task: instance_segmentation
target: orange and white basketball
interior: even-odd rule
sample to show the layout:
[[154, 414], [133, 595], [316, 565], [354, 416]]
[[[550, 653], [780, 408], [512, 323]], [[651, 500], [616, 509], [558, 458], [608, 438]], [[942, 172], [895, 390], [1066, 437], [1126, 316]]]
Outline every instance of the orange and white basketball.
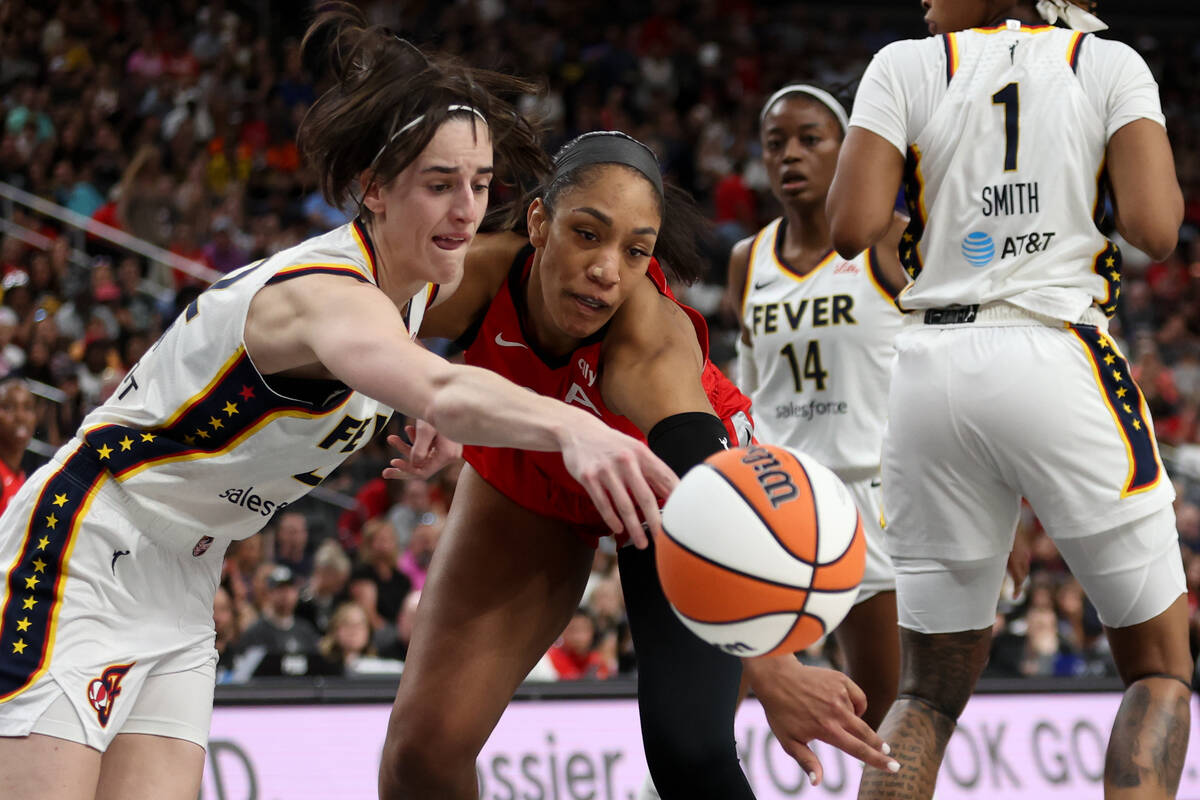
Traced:
[[806, 454], [781, 446], [753, 445], [715, 454], [687, 473], [662, 510], [665, 535], [655, 541], [658, 571], [665, 594], [683, 623], [702, 639], [737, 656], [779, 655], [804, 649], [838, 626], [851, 607], [864, 571], [866, 545], [861, 520], [851, 494], [835, 474]]

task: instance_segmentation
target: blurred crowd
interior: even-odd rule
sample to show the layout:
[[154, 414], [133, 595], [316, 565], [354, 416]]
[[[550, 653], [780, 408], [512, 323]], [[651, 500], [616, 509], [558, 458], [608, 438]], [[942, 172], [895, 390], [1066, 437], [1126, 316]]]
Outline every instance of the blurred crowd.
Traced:
[[[0, 13], [0, 181], [223, 273], [342, 223], [350, 214], [323, 201], [294, 144], [297, 125], [320, 89], [300, 55], [299, 40], [310, 9], [279, 2], [104, 0], [4, 0]], [[736, 323], [719, 305], [728, 248], [774, 216], [756, 131], [759, 107], [770, 91], [795, 78], [823, 85], [848, 98], [870, 55], [889, 40], [924, 34], [916, 4], [763, 2], [754, 0], [660, 0], [654, 4], [585, 0], [364, 2], [368, 17], [415, 41], [542, 82], [543, 92], [520, 99], [522, 110], [543, 120], [550, 150], [578, 132], [599, 128], [624, 130], [653, 146], [669, 179], [691, 192], [714, 223], [707, 279], [686, 296], [711, 317], [717, 361], [728, 361]], [[425, 480], [385, 481], [378, 477], [390, 454], [376, 441], [329, 478], [320, 493], [279, 513], [264, 532], [231, 547], [214, 613], [223, 680], [270, 674], [365, 674], [401, 670], [423, 584], [454, 490], [456, 468]], [[63, 442], [205, 283], [184, 270], [164, 268], [96, 236], [84, 237], [23, 205], [0, 201], [0, 375], [26, 378], [34, 394], [0, 383], [0, 457], [5, 489]], [[1143, 17], [1112, 20], [1112, 35], [1137, 46], [1159, 79], [1188, 210], [1177, 252], [1162, 263], [1127, 255], [1121, 309], [1113, 325], [1150, 404], [1162, 444], [1183, 450], [1200, 444], [1200, 47], [1195, 20]], [[1031, 513], [1021, 521], [1032, 542], [1033, 576], [1019, 599], [1002, 602], [989, 676], [1112, 675], [1099, 621]], [[582, 607], [531, 676], [538, 679], [605, 678], [635, 670], [611, 542], [601, 542]], [[1177, 474], [1179, 528], [1200, 644], [1200, 483]], [[814, 663], [838, 663], [837, 647], [830, 643], [803, 656]]]

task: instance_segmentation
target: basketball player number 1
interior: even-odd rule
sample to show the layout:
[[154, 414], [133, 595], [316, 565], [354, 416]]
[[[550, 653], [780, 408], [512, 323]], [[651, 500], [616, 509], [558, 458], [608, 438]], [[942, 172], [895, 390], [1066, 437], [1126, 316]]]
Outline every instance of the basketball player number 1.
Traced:
[[1015, 171], [1017, 167], [1017, 152], [1019, 140], [1019, 97], [1018, 84], [1014, 82], [1008, 84], [992, 96], [993, 105], [1003, 104], [1005, 108], [1005, 129], [1006, 143], [1004, 167], [1005, 172]]

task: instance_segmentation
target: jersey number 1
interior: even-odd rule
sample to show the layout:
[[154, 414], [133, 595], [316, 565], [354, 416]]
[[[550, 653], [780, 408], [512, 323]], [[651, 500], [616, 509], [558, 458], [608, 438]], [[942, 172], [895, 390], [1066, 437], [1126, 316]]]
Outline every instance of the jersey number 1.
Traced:
[[1019, 99], [1018, 84], [1014, 82], [1008, 84], [992, 96], [993, 105], [1003, 104], [1005, 108], [1005, 131], [1006, 143], [1004, 167], [1005, 171], [1015, 171], [1017, 167], [1017, 152], [1019, 140]]

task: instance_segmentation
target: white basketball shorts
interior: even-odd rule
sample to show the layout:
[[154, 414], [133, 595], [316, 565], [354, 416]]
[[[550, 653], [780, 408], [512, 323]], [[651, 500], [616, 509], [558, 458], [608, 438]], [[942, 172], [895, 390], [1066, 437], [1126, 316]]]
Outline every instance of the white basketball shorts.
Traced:
[[1051, 326], [1029, 319], [1018, 324], [909, 325], [898, 334], [884, 446], [883, 483], [887, 549], [893, 556], [971, 561], [1009, 552], [1022, 496], [1026, 498], [1052, 538], [1058, 540], [1094, 534], [1142, 518], [1171, 503], [1175, 494], [1159, 457], [1150, 414], [1122, 354], [1100, 326]]
[[[121, 490], [105, 480], [107, 472], [78, 454], [68, 459], [67, 466], [54, 462], [35, 472], [0, 519], [0, 684], [0, 736], [28, 735], [57, 699], [66, 698], [83, 727], [82, 743], [103, 751], [124, 726], [148, 677], [210, 668], [214, 662], [212, 604], [226, 542], [201, 539], [194, 546], [154, 540], [152, 531], [140, 532], [122, 511]], [[194, 717], [195, 697], [180, 698], [178, 715]], [[167, 719], [174, 712], [157, 702], [153, 713]], [[203, 704], [211, 708], [212, 686], [207, 686]]]
[[854, 604], [861, 603], [882, 592], [895, 590], [895, 573], [890, 557], [887, 552], [881, 520], [883, 513], [881, 479], [879, 474], [869, 478], [844, 482], [854, 498], [860, 514], [866, 539], [866, 557], [864, 575]]

